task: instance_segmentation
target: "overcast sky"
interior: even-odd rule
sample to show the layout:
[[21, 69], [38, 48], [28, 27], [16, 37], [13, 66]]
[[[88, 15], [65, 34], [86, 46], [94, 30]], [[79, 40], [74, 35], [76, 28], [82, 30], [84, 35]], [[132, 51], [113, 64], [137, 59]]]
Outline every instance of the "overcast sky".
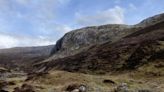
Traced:
[[87, 26], [107, 24], [133, 24], [137, 23], [146, 18], [164, 12], [164, 0], [0, 0], [0, 48], [5, 48], [23, 46], [38, 46], [44, 45], [55, 44], [55, 42], [67, 32], [73, 29], [79, 28]]

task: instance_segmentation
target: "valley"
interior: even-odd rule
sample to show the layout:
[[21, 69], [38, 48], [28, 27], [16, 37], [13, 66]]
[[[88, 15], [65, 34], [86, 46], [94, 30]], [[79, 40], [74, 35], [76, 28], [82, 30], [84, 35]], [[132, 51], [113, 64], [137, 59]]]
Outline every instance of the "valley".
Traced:
[[62, 38], [57, 41], [55, 45], [30, 47], [20, 47], [0, 50], [0, 92], [164, 92], [164, 14], [159, 14], [146, 19], [135, 25], [110, 24], [106, 25], [96, 26], [87, 27], [71, 31], [65, 34]]

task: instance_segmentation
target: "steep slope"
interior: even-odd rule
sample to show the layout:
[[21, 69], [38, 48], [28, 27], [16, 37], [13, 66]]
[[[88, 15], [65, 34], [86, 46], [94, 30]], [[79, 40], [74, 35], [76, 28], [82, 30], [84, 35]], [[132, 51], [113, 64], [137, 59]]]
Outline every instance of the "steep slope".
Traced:
[[74, 55], [82, 51], [84, 51], [88, 49], [90, 47], [97, 44], [101, 44], [107, 42], [112, 42], [110, 43], [117, 41], [123, 37], [127, 36], [127, 35], [132, 33], [136, 31], [137, 30], [141, 29], [142, 27], [126, 25], [113, 24], [109, 24], [109, 25], [96, 26], [88, 27], [71, 31], [72, 32], [67, 33], [60, 39], [57, 42], [51, 53], [51, 55], [52, 57], [42, 62], [47, 62], [47, 61], [56, 59], [61, 58], [63, 58], [69, 56]]
[[88, 27], [80, 29], [74, 30], [70, 32], [65, 34], [60, 40], [58, 40], [54, 48], [54, 51], [52, 51], [52, 55], [53, 54], [59, 51], [61, 52], [64, 51], [73, 51], [78, 50], [89, 45], [92, 45], [105, 42], [107, 41], [111, 41], [111, 42], [120, 38], [124, 36], [129, 33], [131, 28], [132, 28], [132, 26], [124, 25], [104, 25], [100, 26], [96, 26]]
[[140, 29], [135, 32], [132, 33], [122, 39], [115, 42], [111, 43], [111, 41], [97, 45], [91, 47], [85, 51], [82, 51], [81, 53], [67, 57], [63, 58], [56, 59], [52, 59], [47, 62], [36, 64], [34, 66], [40, 69], [43, 69], [43, 65], [45, 70], [53, 69], [57, 69], [69, 71], [76, 72], [78, 71], [87, 73], [90, 72], [97, 72], [101, 71], [106, 72], [113, 72], [119, 70], [131, 70], [136, 69], [141, 66], [148, 63], [158, 60], [160, 60], [160, 63], [164, 61], [163, 56], [164, 58], [164, 21], [160, 21], [155, 23], [154, 24], [145, 26], [145, 28]]
[[49, 46], [45, 46], [35, 47], [21, 47], [6, 49], [0, 49], [0, 66], [1, 66], [11, 69], [23, 70], [30, 66], [32, 63], [43, 60], [48, 57], [49, 57], [51, 51], [53, 47], [53, 45]]
[[142, 21], [138, 24], [134, 25], [136, 26], [140, 26], [144, 27], [153, 25], [160, 22], [164, 21], [164, 14], [162, 13], [163, 14], [159, 14], [148, 18]]
[[65, 34], [62, 38], [58, 40], [51, 53], [51, 55], [54, 55], [53, 59], [61, 57], [63, 57], [71, 55], [76, 54], [81, 51], [85, 48], [93, 45], [105, 43], [103, 42], [113, 42], [117, 41], [123, 37], [124, 37], [138, 30], [145, 28], [145, 27], [153, 25], [160, 22], [164, 21], [164, 14], [160, 14], [152, 17], [150, 17], [146, 19], [135, 25], [125, 25], [113, 24], [98, 26], [93, 26], [79, 29], [75, 30], [72, 31]]

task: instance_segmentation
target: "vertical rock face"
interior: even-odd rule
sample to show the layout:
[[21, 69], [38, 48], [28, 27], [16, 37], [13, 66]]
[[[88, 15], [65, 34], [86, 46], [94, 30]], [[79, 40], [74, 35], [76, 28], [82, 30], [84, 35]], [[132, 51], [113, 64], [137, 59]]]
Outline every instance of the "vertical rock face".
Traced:
[[65, 56], [77, 53], [81, 51], [82, 49], [96, 44], [100, 44], [108, 41], [109, 42], [113, 42], [118, 40], [133, 32], [135, 32], [135, 30], [139, 28], [131, 26], [125, 25], [118, 25], [110, 24], [112, 25], [108, 25], [98, 26], [88, 27], [72, 31], [66, 34], [59, 40], [57, 42], [51, 53], [51, 55], [55, 54], [59, 52], [60, 53], [64, 53], [63, 56]]

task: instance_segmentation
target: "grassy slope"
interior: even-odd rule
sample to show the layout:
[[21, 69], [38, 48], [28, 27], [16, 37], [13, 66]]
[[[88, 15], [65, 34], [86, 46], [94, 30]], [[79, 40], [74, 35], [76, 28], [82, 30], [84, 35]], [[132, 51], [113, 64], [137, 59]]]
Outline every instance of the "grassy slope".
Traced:
[[[99, 75], [95, 74], [95, 75], [79, 73], [73, 73], [64, 71], [52, 70], [48, 72], [50, 73], [40, 76], [34, 77], [28, 81], [24, 81], [26, 80], [26, 76], [19, 77], [19, 76], [7, 78], [6, 80], [10, 82], [11, 81], [12, 81], [17, 84], [15, 85], [11, 85], [6, 88], [11, 92], [15, 87], [19, 87], [23, 84], [25, 84], [25, 83], [30, 85], [33, 86], [36, 92], [64, 92], [64, 91], [68, 85], [77, 84], [75, 85], [82, 84], [87, 85], [89, 92], [109, 92], [109, 91], [114, 89], [116, 85], [120, 84], [121, 83], [127, 83], [129, 87], [129, 89], [133, 90], [142, 89], [149, 89], [153, 91], [154, 92], [164, 92], [164, 68], [164, 59], [158, 59], [154, 61], [146, 64], [141, 67], [140, 67], [134, 71], [130, 71], [118, 72], [111, 74], [105, 74]], [[115, 82], [117, 84], [103, 83], [104, 82], [102, 81], [106, 79], [109, 79]]]

